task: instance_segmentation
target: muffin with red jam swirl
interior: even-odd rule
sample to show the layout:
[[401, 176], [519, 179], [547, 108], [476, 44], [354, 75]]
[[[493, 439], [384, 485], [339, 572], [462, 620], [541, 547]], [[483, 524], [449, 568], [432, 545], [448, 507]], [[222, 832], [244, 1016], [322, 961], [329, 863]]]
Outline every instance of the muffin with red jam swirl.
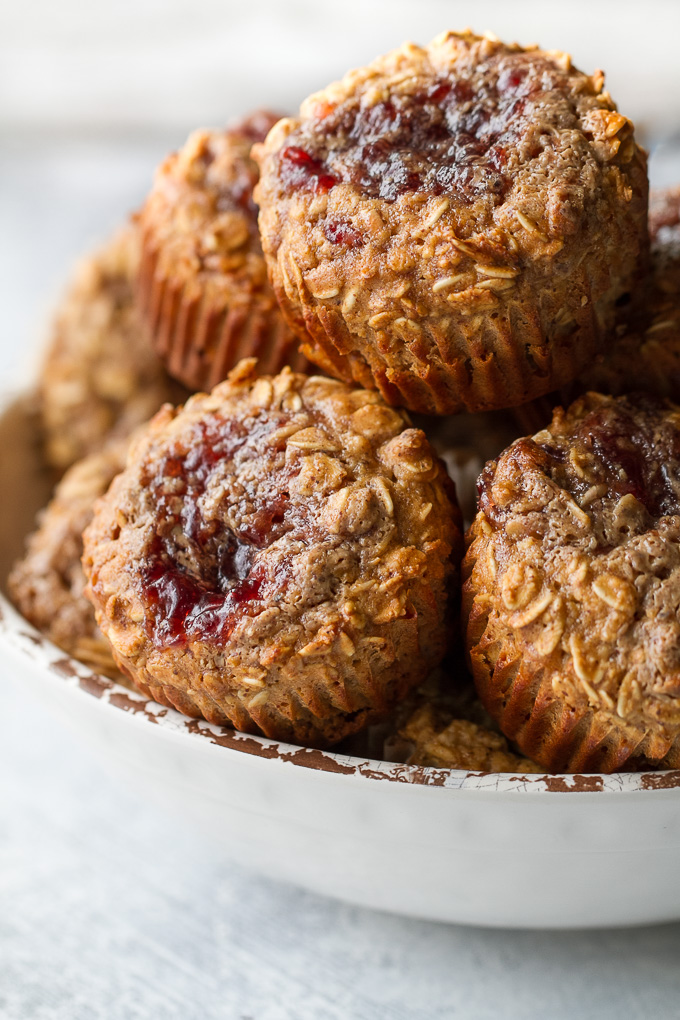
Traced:
[[590, 393], [564, 411], [558, 407], [548, 429], [515, 442], [481, 475], [479, 513], [468, 535], [469, 546], [464, 566], [463, 615], [467, 648], [477, 689], [487, 710], [521, 751], [551, 771], [605, 771], [680, 764], [680, 406], [652, 396], [612, 397]]
[[303, 370], [308, 364], [298, 350], [297, 339], [284, 322], [268, 280], [257, 225], [257, 208], [252, 197], [259, 170], [249, 155], [253, 143], [263, 139], [278, 117], [261, 110], [228, 130], [195, 130], [183, 147], [161, 164], [141, 215], [143, 257], [138, 286], [138, 303], [156, 344], [156, 349], [172, 375], [192, 390], [212, 388], [245, 356], [257, 356], [261, 372], [276, 372], [286, 364]]
[[599, 347], [613, 322], [615, 302], [629, 291], [645, 265], [648, 241], [646, 161], [629, 120], [617, 112], [598, 71], [590, 78], [573, 67], [568, 55], [505, 45], [493, 37], [447, 33], [425, 48], [407, 44], [304, 101], [299, 117], [280, 121], [253, 154], [262, 171], [256, 193], [263, 246], [274, 288], [286, 318], [301, 338], [304, 352], [333, 375], [379, 389], [388, 401], [418, 411], [443, 414], [514, 406], [573, 380]]
[[339, 381], [284, 372], [256, 379], [253, 360], [243, 363], [209, 395], [194, 395], [181, 410], [161, 410], [132, 450], [127, 468], [100, 502], [84, 538], [84, 566], [99, 625], [108, 638], [120, 668], [147, 694], [186, 713], [276, 738], [315, 745], [332, 744], [390, 710], [444, 656], [451, 630], [451, 601], [461, 535], [454, 488], [421, 431], [409, 427], [404, 414], [385, 405], [377, 393], [351, 389]]

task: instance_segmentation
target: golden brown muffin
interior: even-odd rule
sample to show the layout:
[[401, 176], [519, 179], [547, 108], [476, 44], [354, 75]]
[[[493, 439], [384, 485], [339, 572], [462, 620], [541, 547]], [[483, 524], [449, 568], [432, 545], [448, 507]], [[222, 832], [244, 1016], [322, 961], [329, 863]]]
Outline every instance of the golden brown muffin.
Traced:
[[264, 252], [282, 310], [309, 357], [335, 376], [379, 389], [390, 403], [441, 414], [514, 406], [573, 380], [599, 347], [613, 323], [615, 302], [633, 286], [647, 262], [647, 183], [645, 155], [636, 144], [631, 121], [617, 112], [598, 71], [590, 78], [573, 67], [568, 55], [505, 45], [494, 38], [446, 32], [425, 49], [407, 44], [304, 101], [299, 117], [280, 121], [253, 153], [262, 171], [256, 194]]
[[297, 339], [286, 326], [268, 281], [257, 225], [257, 208], [252, 197], [259, 170], [249, 156], [253, 142], [262, 139], [278, 117], [260, 111], [229, 130], [194, 131], [182, 149], [165, 160], [156, 173], [154, 185], [142, 212], [143, 260], [137, 296], [143, 316], [151, 329], [157, 350], [171, 374], [192, 389], [209, 389], [224, 378], [242, 357], [257, 356], [261, 373], [276, 372], [286, 364], [303, 371], [308, 362], [298, 351]]
[[429, 416], [414, 416], [414, 423], [423, 430], [438, 456], [444, 461], [448, 472], [455, 484], [458, 501], [466, 525], [472, 522], [476, 512], [477, 492], [476, 486], [477, 480], [487, 461], [499, 455], [505, 447], [522, 433], [512, 415], [507, 412], [489, 412], [485, 413], [437, 417]]
[[680, 757], [680, 407], [648, 396], [614, 398], [591, 393], [575, 402], [566, 412], [558, 408], [548, 429], [512, 444], [480, 478], [480, 510], [468, 536], [463, 597], [467, 647], [478, 692], [487, 710], [522, 751], [551, 771], [610, 771], [658, 765], [678, 767]]
[[96, 625], [93, 607], [83, 594], [85, 579], [81, 565], [83, 530], [91, 521], [95, 500], [104, 494], [112, 480], [124, 467], [129, 440], [118, 440], [72, 466], [61, 480], [49, 505], [41, 512], [36, 531], [28, 538], [25, 556], [14, 567], [7, 582], [11, 598], [22, 615], [61, 649], [101, 673], [116, 678], [120, 675], [113, 660], [109, 643]]
[[578, 393], [593, 389], [616, 395], [636, 390], [680, 400], [680, 199], [677, 189], [654, 194], [650, 216], [650, 232], [652, 236], [652, 271], [644, 292], [641, 315], [637, 315], [629, 325], [621, 327], [623, 334], [578, 380]]
[[351, 389], [338, 381], [284, 371], [276, 377], [254, 377], [254, 361], [246, 361], [209, 395], [193, 396], [182, 410], [163, 409], [133, 449], [127, 467], [100, 503], [85, 536], [84, 566], [99, 625], [113, 646], [115, 660], [142, 690], [190, 715], [283, 739], [312, 744], [331, 744], [385, 713], [443, 657], [447, 646], [460, 531], [453, 486], [422, 432], [409, 427], [404, 414], [387, 407], [376, 393]]
[[650, 276], [635, 297], [634, 307], [620, 314], [616, 337], [571, 386], [515, 409], [514, 414], [519, 425], [525, 432], [536, 431], [550, 421], [554, 407], [559, 403], [566, 405], [579, 395], [591, 390], [616, 395], [640, 391], [680, 401], [680, 188], [651, 193], [649, 225], [652, 240]]
[[134, 220], [112, 238], [109, 243], [81, 263], [55, 319], [52, 338], [42, 366], [39, 385], [40, 406], [45, 438], [45, 453], [49, 465], [61, 471], [101, 446], [113, 431], [122, 436], [153, 415], [165, 401], [175, 402], [184, 398], [184, 390], [168, 377], [134, 308], [133, 283], [139, 265], [139, 237]]

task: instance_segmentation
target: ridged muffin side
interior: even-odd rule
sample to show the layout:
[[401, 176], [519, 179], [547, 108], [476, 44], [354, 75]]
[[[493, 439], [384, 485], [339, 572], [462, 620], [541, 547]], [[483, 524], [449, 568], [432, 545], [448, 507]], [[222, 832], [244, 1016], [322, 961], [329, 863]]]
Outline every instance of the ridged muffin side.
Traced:
[[252, 197], [259, 170], [249, 155], [254, 141], [262, 139], [277, 117], [261, 111], [228, 130], [195, 130], [181, 149], [162, 162], [141, 214], [142, 258], [137, 287], [138, 304], [159, 353], [171, 375], [193, 390], [213, 388], [244, 357], [258, 357], [260, 373], [278, 372], [285, 364], [302, 371], [309, 365], [299, 350], [297, 339], [283, 319], [268, 280], [257, 227], [257, 208]]
[[280, 306], [310, 358], [339, 378], [378, 388], [389, 402], [417, 411], [444, 414], [514, 406], [571, 381], [600, 348], [614, 321], [615, 302], [632, 288], [647, 265], [647, 182], [645, 154], [636, 143], [632, 123], [617, 111], [598, 71], [590, 77], [575, 69], [567, 55], [504, 44], [494, 38], [448, 32], [424, 48], [407, 44], [305, 100], [298, 117], [280, 121], [253, 154], [262, 169], [256, 193], [264, 252]]
[[137, 219], [133, 218], [96, 252], [81, 260], [55, 316], [50, 341], [41, 366], [39, 382], [39, 407], [44, 435], [45, 456], [50, 466], [61, 471], [101, 447], [113, 435], [124, 436], [156, 412], [165, 401], [177, 402], [184, 399], [187, 392], [168, 375], [153, 348], [150, 336], [135, 308], [134, 293], [140, 258], [140, 240]]
[[675, 482], [680, 463], [680, 408], [665, 401], [588, 394], [565, 412], [557, 408], [551, 426], [532, 437], [518, 440], [486, 468], [480, 482], [480, 509], [468, 536], [468, 551], [464, 562], [463, 617], [466, 646], [476, 686], [486, 709], [523, 752], [551, 771], [603, 771], [680, 765], [680, 627], [676, 613], [680, 598], [680, 511]]

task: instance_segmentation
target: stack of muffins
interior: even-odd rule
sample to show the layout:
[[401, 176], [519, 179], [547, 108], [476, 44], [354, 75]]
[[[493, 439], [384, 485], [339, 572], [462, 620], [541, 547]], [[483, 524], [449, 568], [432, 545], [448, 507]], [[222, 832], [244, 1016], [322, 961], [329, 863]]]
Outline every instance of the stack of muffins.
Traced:
[[[161, 166], [143, 211], [120, 238], [92, 261], [62, 311], [41, 384], [47, 457], [64, 475], [9, 583], [22, 613], [69, 653], [188, 715], [297, 743], [328, 746], [388, 719], [386, 756], [425, 765], [496, 771], [606, 771], [677, 766], [680, 759], [680, 408], [671, 402], [680, 389], [680, 192], [655, 198], [649, 223], [646, 159], [629, 120], [615, 109], [600, 72], [587, 77], [564, 54], [504, 44], [494, 37], [447, 33], [425, 48], [407, 45], [308, 98], [295, 119], [258, 112], [229, 130], [197, 132]], [[461, 487], [461, 505], [470, 517], [461, 596], [462, 517], [450, 471]], [[481, 470], [476, 511], [471, 499], [471, 465]], [[54, 361], [66, 366], [52, 386]]]

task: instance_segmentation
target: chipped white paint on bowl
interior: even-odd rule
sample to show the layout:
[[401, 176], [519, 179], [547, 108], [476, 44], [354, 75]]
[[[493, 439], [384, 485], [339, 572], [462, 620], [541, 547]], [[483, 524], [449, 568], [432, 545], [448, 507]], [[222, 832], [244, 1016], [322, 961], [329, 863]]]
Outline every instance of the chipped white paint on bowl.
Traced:
[[[141, 795], [164, 799], [191, 824], [198, 824], [223, 844], [227, 856], [273, 877], [289, 880], [315, 891], [372, 907], [437, 920], [497, 926], [573, 927], [636, 924], [680, 918], [680, 772], [550, 777], [470, 773], [393, 764], [281, 744], [186, 718], [92, 672], [47, 642], [0, 596], [0, 644], [7, 673], [53, 707], [110, 767], [129, 777]], [[0, 568], [3, 578], [44, 495], [28, 418], [22, 405], [11, 407], [0, 421], [0, 467], [7, 495], [0, 510]], [[30, 740], [30, 720], [19, 720]]]

